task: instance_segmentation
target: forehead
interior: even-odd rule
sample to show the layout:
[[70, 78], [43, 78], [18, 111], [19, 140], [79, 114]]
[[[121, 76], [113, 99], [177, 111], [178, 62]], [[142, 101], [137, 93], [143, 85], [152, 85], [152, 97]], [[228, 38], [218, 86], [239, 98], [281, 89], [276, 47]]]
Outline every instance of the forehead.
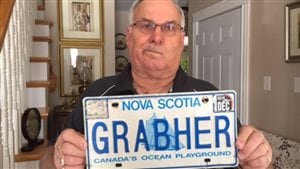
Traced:
[[178, 21], [180, 24], [180, 20], [181, 18], [179, 10], [177, 9], [175, 4], [170, 0], [144, 0], [138, 5], [134, 12], [134, 20], [136, 21], [142, 19], [148, 19], [153, 21], [157, 23], [163, 23], [169, 21]]

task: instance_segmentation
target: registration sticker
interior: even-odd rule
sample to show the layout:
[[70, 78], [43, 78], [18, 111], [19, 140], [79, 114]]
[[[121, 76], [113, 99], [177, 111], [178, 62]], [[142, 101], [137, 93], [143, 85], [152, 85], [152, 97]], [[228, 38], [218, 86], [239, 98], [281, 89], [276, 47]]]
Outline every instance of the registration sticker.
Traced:
[[106, 96], [96, 97], [87, 97], [83, 99], [84, 124], [85, 130], [85, 137], [88, 143], [86, 163], [88, 168], [92, 169], [97, 168], [196, 168], [234, 167], [238, 165], [237, 151], [235, 147], [235, 142], [237, 135], [237, 122], [236, 95], [235, 91], [196, 92], [147, 95]]

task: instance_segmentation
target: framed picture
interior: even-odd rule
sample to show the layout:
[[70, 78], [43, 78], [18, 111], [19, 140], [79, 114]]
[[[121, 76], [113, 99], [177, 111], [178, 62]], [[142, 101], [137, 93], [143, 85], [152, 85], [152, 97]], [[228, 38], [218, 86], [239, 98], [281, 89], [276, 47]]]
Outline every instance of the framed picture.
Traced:
[[288, 62], [299, 62], [300, 60], [300, 2], [296, 2], [296, 3], [289, 4], [285, 6], [285, 27], [286, 31], [285, 40], [285, 61]]
[[66, 41], [68, 40], [73, 41], [103, 41], [103, 0], [58, 0], [59, 14], [59, 25], [60, 41]]
[[60, 77], [61, 86], [60, 84], [61, 90], [61, 96], [72, 96], [72, 92], [76, 92], [75, 93], [78, 97], [90, 83], [95, 80], [102, 77], [104, 68], [103, 67], [103, 51], [102, 46], [84, 45], [78, 46], [80, 45], [69, 45], [61, 44], [59, 48], [60, 56], [60, 70], [61, 74]]

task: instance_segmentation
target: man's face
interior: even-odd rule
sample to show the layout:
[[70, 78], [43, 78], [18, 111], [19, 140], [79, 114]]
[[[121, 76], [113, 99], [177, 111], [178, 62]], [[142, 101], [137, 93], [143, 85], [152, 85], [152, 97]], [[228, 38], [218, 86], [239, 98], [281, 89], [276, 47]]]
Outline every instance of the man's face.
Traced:
[[[173, 75], [175, 74], [178, 68], [180, 62], [181, 54], [183, 50], [183, 46], [184, 32], [180, 30], [176, 31], [170, 35], [165, 32], [161, 30], [161, 26], [156, 26], [153, 32], [145, 32], [141, 31], [137, 25], [135, 25], [128, 28], [127, 37], [127, 43], [130, 57], [132, 65], [134, 71], [145, 73], [149, 75], [162, 78]], [[145, 21], [156, 24], [160, 25], [166, 23], [174, 23], [180, 25], [181, 21], [181, 16], [179, 11], [173, 2], [168, 0], [145, 0], [134, 10], [133, 22], [136, 23], [140, 21]]]

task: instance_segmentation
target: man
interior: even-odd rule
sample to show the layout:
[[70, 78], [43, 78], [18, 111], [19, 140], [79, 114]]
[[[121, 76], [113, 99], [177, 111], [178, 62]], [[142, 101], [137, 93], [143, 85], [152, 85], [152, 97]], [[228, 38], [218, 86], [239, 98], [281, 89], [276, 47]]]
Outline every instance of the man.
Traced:
[[[83, 96], [100, 96], [155, 93], [184, 92], [215, 90], [217, 89], [209, 83], [189, 77], [183, 71], [179, 66], [181, 54], [183, 50], [183, 45], [184, 33], [182, 29], [184, 26], [184, 16], [182, 11], [178, 5], [173, 1], [169, 0], [137, 0], [132, 6], [129, 17], [130, 25], [127, 30], [127, 42], [131, 64], [118, 76], [108, 77], [98, 80], [91, 84]], [[41, 160], [41, 167], [54, 165], [57, 168], [84, 168], [85, 164], [85, 151], [88, 146], [83, 134], [83, 121], [82, 104], [80, 100], [71, 115], [66, 122], [63, 130], [55, 141], [49, 143], [55, 145], [48, 148], [49, 152]], [[272, 151], [269, 144], [261, 132], [251, 126], [242, 126], [239, 130], [239, 134], [236, 142], [236, 146], [239, 151], [238, 156], [242, 168], [261, 169], [267, 168], [271, 161], [272, 155]]]

